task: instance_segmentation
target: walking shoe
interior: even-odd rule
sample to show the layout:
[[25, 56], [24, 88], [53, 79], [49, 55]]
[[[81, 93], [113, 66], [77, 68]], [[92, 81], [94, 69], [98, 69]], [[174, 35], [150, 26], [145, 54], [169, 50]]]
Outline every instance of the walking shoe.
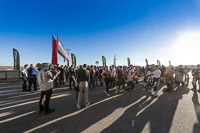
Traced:
[[109, 94], [105, 91], [104, 92], [105, 94]]
[[81, 107], [81, 106], [77, 104], [77, 109], [80, 109]]
[[89, 101], [86, 105], [86, 107], [87, 109], [90, 105]]

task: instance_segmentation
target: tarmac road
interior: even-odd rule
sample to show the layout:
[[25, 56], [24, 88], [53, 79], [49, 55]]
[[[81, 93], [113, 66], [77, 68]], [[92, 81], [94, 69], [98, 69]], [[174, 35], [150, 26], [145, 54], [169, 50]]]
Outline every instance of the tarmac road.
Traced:
[[[100, 132], [111, 133], [181, 133], [200, 133], [200, 91], [192, 91], [191, 78], [190, 83], [182, 87], [178, 87], [174, 86], [174, 92], [164, 92], [165, 88], [164, 84], [161, 84], [159, 89], [158, 98], [151, 96], [149, 92], [144, 89], [141, 84], [136, 85], [136, 90], [131, 90], [118, 94], [114, 94], [114, 90], [111, 90], [111, 96], [109, 97], [104, 94], [105, 86], [101, 87], [100, 86], [89, 92], [89, 99], [92, 105], [88, 108], [85, 108], [82, 102], [82, 110], [77, 110], [76, 107], [75, 91], [69, 91], [69, 89], [64, 87], [63, 88], [55, 89], [50, 102], [50, 107], [57, 109], [54, 113], [46, 115], [39, 113], [38, 103], [39, 101], [40, 92], [30, 93], [14, 93], [10, 95], [0, 95], [0, 133], [16, 133], [21, 132], [50, 133], [77, 133], [81, 132], [86, 133], [96, 133]], [[5, 91], [6, 86], [10, 90], [9, 85], [1, 84], [0, 85], [0, 89]], [[16, 83], [16, 88], [14, 89], [20, 88], [20, 83]], [[10, 86], [15, 86], [13, 82]]]

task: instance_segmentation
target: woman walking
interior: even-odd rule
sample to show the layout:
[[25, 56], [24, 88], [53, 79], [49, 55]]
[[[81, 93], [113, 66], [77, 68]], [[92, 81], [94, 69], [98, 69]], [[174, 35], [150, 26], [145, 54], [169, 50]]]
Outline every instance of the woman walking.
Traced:
[[111, 76], [111, 72], [108, 68], [108, 65], [107, 67], [106, 65], [105, 70], [102, 74], [104, 76], [104, 80], [106, 84], [106, 89], [105, 94], [106, 92], [107, 96], [110, 96], [109, 91], [109, 85]]

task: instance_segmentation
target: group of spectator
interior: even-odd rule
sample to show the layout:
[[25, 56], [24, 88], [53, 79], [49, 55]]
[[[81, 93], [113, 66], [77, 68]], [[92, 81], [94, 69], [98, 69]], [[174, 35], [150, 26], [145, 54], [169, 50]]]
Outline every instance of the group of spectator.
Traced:
[[[125, 66], [120, 66], [116, 67], [113, 65], [109, 67], [107, 66], [104, 67], [91, 65], [91, 66], [85, 64], [77, 67], [70, 66], [70, 67], [65, 66], [61, 65], [61, 66], [58, 65], [48, 71], [48, 74], [46, 74], [46, 85], [50, 81], [52, 81], [52, 86], [45, 86], [50, 89], [57, 87], [64, 86], [68, 81], [70, 90], [74, 87], [77, 93], [77, 108], [80, 109], [81, 107], [81, 99], [83, 92], [85, 96], [85, 103], [86, 107], [90, 106], [88, 94], [89, 90], [94, 90], [98, 86], [102, 86], [105, 82], [105, 91], [104, 91], [107, 96], [110, 96], [110, 89], [115, 89], [116, 94], [124, 91], [125, 88], [131, 89], [135, 89], [135, 84], [138, 84], [138, 80], [141, 75], [145, 76], [148, 71], [154, 72], [159, 69], [159, 76], [162, 82], [166, 78], [173, 78], [173, 74], [175, 74], [175, 81], [184, 85], [184, 77], [189, 80], [189, 74], [187, 74], [191, 71], [187, 67], [183, 68], [182, 64], [176, 68], [170, 67], [165, 68], [164, 66], [159, 67], [154, 65], [147, 65], [146, 68], [131, 65], [127, 67]], [[41, 90], [40, 107], [40, 112], [44, 109], [41, 103], [44, 95], [48, 95], [48, 99], [46, 105], [48, 110], [49, 103], [51, 92], [43, 86], [41, 86], [41, 80], [43, 81], [45, 71], [42, 73], [41, 67], [36, 67], [32, 64], [29, 66], [25, 64], [22, 73], [23, 87], [23, 91], [27, 91], [31, 92], [32, 83], [34, 87], [34, 91], [37, 91], [37, 82], [39, 83], [39, 87], [43, 89]], [[38, 76], [38, 81], [36, 80]]]
[[73, 80], [74, 80], [75, 86], [79, 88], [78, 91], [78, 99], [77, 108], [79, 109], [81, 108], [80, 103], [82, 101], [80, 101], [83, 91], [85, 96], [85, 103], [87, 108], [90, 105], [88, 95], [88, 89], [91, 90], [98, 86], [98, 85], [102, 86], [104, 82], [106, 87], [105, 91], [104, 91], [107, 96], [110, 96], [110, 88], [116, 89], [115, 93], [123, 92], [123, 88], [124, 90], [126, 83], [128, 87], [129, 85], [129, 89], [134, 89], [134, 84], [137, 84], [138, 82], [138, 78], [140, 74], [139, 68], [135, 66], [123, 67], [121, 66], [115, 67], [114, 65], [110, 67], [107, 66], [103, 67], [97, 67], [92, 65], [87, 67], [85, 63], [82, 68], [82, 65], [74, 69], [74, 73], [75, 73]]
[[35, 66], [36, 65], [32, 64], [29, 66], [26, 64], [22, 70], [22, 76], [23, 84], [22, 91], [27, 91], [31, 92], [32, 83], [34, 87], [34, 91], [37, 91], [37, 80], [36, 76], [38, 72], [38, 71]]

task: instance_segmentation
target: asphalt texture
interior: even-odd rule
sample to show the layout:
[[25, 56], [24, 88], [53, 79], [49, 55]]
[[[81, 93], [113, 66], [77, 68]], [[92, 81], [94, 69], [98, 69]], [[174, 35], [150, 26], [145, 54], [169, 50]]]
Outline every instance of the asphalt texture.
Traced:
[[[89, 99], [91, 106], [85, 109], [84, 99], [84, 95], [82, 101], [81, 108], [79, 111], [76, 107], [77, 100], [75, 97], [75, 90], [70, 91], [68, 87], [59, 88], [55, 88], [50, 102], [50, 108], [55, 109], [55, 112], [47, 115], [40, 113], [38, 104], [40, 95], [40, 92], [28, 93], [15, 93], [7, 95], [0, 95], [0, 133], [19, 133], [23, 132], [46, 133], [97, 133], [101, 132], [106, 133], [200, 133], [200, 91], [194, 91], [191, 82], [192, 78], [191, 76], [189, 83], [183, 87], [174, 85], [172, 92], [165, 92], [166, 88], [164, 83], [160, 84], [158, 97], [153, 96], [140, 84], [135, 85], [136, 90], [126, 90], [122, 93], [116, 94], [114, 88], [110, 91], [111, 97], [104, 94], [105, 86], [99, 86], [89, 91]], [[20, 89], [22, 83], [0, 83], [0, 91], [3, 91], [15, 89]]]

